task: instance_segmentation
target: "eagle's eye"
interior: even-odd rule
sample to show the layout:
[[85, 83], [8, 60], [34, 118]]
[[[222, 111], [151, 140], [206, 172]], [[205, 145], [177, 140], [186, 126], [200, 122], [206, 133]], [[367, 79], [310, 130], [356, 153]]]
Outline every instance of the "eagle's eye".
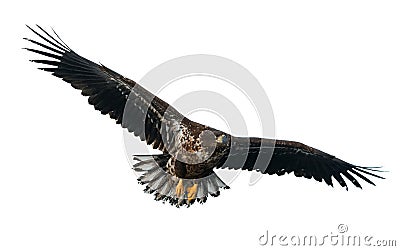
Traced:
[[219, 144], [223, 143], [223, 144], [227, 143], [227, 139], [226, 135], [222, 134], [224, 135], [219, 136], [217, 139], [217, 143], [221, 143]]

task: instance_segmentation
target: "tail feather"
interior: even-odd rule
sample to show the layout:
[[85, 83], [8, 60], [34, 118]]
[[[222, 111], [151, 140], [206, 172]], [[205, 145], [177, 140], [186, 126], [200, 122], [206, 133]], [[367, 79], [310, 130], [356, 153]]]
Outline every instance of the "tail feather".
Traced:
[[208, 179], [207, 182], [208, 188], [210, 195], [215, 196], [218, 192], [218, 188], [216, 184], [213, 180], [214, 179]]
[[133, 165], [133, 170], [139, 174], [138, 183], [146, 186], [144, 190], [147, 193], [154, 194], [155, 200], [160, 201], [167, 202], [178, 207], [185, 205], [188, 207], [196, 201], [200, 203], [205, 203], [209, 194], [214, 197], [220, 195], [220, 189], [227, 189], [229, 188], [214, 172], [207, 177], [196, 179], [182, 179], [182, 183], [185, 191], [189, 187], [193, 186], [193, 184], [197, 184], [197, 190], [196, 199], [189, 202], [187, 192], [182, 193], [179, 197], [176, 194], [176, 188], [180, 179], [172, 175], [167, 172], [166, 165], [170, 156], [161, 154], [162, 155], [150, 155], [134, 156], [134, 160], [139, 161]]
[[207, 197], [208, 193], [207, 187], [205, 183], [204, 185], [204, 182], [200, 182], [198, 185], [198, 189], [197, 196], [200, 198]]

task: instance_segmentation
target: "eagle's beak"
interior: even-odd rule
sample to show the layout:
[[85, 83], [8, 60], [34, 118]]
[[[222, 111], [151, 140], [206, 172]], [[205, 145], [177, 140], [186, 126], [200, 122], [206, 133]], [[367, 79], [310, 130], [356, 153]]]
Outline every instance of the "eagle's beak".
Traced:
[[217, 137], [216, 142], [220, 144], [223, 143], [224, 135], [220, 135], [222, 136]]

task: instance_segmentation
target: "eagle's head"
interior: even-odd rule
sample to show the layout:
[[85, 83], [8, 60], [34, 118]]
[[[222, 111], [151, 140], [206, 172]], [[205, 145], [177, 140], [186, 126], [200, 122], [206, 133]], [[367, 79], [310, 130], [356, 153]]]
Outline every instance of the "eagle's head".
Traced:
[[204, 130], [199, 136], [200, 141], [202, 146], [205, 147], [217, 148], [221, 147], [225, 147], [229, 146], [229, 137], [230, 135], [215, 129], [213, 130]]

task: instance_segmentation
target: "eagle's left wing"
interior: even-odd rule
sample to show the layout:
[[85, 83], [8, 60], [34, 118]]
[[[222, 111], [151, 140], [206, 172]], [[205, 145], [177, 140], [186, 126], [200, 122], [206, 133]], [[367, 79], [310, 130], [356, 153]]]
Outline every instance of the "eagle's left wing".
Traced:
[[[282, 140], [276, 140], [256, 138], [241, 138], [235, 137], [236, 147], [232, 146], [233, 150], [239, 155], [243, 156], [243, 164], [239, 165], [229, 165], [229, 163], [221, 168], [229, 168], [259, 171], [265, 174], [273, 174], [282, 175], [288, 173], [293, 173], [298, 177], [313, 178], [318, 181], [325, 181], [328, 185], [333, 186], [332, 177], [343, 187], [348, 188], [344, 178], [350, 181], [357, 187], [362, 188], [361, 185], [356, 178], [359, 178], [375, 186], [368, 176], [384, 179], [373, 172], [382, 171], [375, 167], [364, 167], [351, 164], [317, 149], [298, 142]], [[258, 158], [264, 156], [271, 157], [263, 159], [271, 160], [268, 163], [259, 163]]]
[[152, 144], [155, 149], [165, 150], [162, 133], [167, 134], [170, 129], [174, 127], [176, 121], [180, 121], [183, 117], [180, 113], [164, 101], [157, 97], [135, 82], [102, 65], [97, 64], [77, 54], [64, 43], [55, 32], [53, 36], [38, 25], [38, 31], [28, 26], [28, 28], [43, 40], [40, 42], [26, 38], [26, 40], [38, 46], [41, 49], [25, 48], [27, 50], [47, 57], [50, 59], [30, 60], [47, 66], [39, 69], [50, 72], [55, 76], [61, 78], [75, 88], [81, 90], [81, 94], [89, 97], [87, 101], [103, 114], [107, 114], [119, 124], [131, 132], [138, 136], [148, 144]]

